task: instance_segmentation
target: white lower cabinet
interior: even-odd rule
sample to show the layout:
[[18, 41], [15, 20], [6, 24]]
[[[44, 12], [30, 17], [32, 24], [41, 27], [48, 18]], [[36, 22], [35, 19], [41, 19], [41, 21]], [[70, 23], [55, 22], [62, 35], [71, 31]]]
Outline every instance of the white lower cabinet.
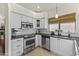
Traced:
[[35, 47], [38, 47], [38, 35], [36, 35], [35, 43]]
[[73, 40], [70, 40], [58, 38], [51, 37], [50, 40], [50, 49], [51, 51], [56, 53], [60, 55], [66, 56], [70, 56], [69, 55], [71, 56], [74, 55], [74, 45]]
[[67, 56], [71, 55], [75, 55], [74, 52], [74, 44], [73, 40], [61, 39], [60, 42], [60, 51], [61, 55], [66, 55]]
[[36, 35], [35, 43], [35, 47], [36, 47], [40, 46], [41, 48], [41, 43], [42, 45], [41, 40], [41, 35]]
[[15, 38], [17, 39], [12, 39], [11, 44], [11, 55], [14, 56], [19, 56], [23, 54], [23, 38]]
[[58, 53], [59, 51], [59, 46], [60, 48], [59, 43], [59, 42], [58, 38], [56, 38], [50, 37], [50, 49], [53, 53], [54, 52]]

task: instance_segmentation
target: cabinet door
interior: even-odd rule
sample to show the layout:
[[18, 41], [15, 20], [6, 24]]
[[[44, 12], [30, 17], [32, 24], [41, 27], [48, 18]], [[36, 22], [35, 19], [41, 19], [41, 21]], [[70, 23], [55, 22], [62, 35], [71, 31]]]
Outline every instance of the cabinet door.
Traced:
[[33, 28], [37, 28], [37, 24], [36, 21], [37, 23], [36, 19], [33, 18]]
[[38, 35], [36, 35], [35, 43], [35, 47], [38, 47]]
[[28, 18], [26, 16], [22, 16], [22, 22], [28, 22]]
[[51, 51], [56, 53], [59, 54], [60, 54], [60, 38], [55, 38], [51, 37], [50, 42], [50, 49]]
[[45, 21], [46, 20], [42, 19], [40, 21], [40, 28], [45, 28]]
[[22, 16], [22, 21], [25, 22], [33, 23], [33, 18], [32, 18], [28, 16]]
[[45, 20], [43, 19], [40, 19], [36, 20], [36, 28], [45, 28]]
[[56, 45], [58, 45], [57, 38], [55, 38], [51, 37], [50, 40], [50, 50], [53, 51], [57, 51], [58, 50], [58, 46]]
[[63, 55], [68, 55], [66, 56], [71, 55], [75, 55], [73, 54], [74, 48], [73, 41], [72, 40], [62, 39], [60, 41], [60, 54]]
[[40, 20], [36, 20], [37, 24], [37, 26], [36, 24], [37, 28], [40, 28]]
[[41, 47], [41, 35], [36, 35], [36, 47], [39, 46]]
[[33, 18], [31, 17], [29, 17], [29, 22], [32, 23], [33, 23]]
[[41, 35], [38, 35], [38, 44], [41, 48], [41, 43], [42, 45], [41, 40]]
[[11, 28], [21, 28], [21, 15], [20, 15], [16, 13], [11, 13]]

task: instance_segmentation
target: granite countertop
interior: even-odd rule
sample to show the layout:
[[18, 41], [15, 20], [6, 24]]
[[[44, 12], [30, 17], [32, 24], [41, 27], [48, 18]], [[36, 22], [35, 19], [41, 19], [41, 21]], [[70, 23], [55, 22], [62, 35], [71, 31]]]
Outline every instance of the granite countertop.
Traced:
[[23, 38], [25, 36], [23, 35], [16, 35], [12, 36], [12, 39]]
[[70, 37], [62, 35], [61, 36], [48, 34], [41, 33], [38, 35], [43, 35], [52, 37], [57, 38], [65, 39], [70, 40], [75, 40], [73, 39], [78, 40], [79, 40], [79, 37], [71, 37], [73, 36]]
[[36, 35], [37, 34], [33, 33], [31, 34], [22, 34], [18, 35], [20, 34], [16, 35], [12, 35], [12, 39], [21, 38], [27, 37], [28, 39], [31, 35], [32, 37]]
[[49, 35], [52, 37], [64, 39], [71, 40], [75, 40], [73, 39], [78, 40], [79, 38], [79, 37], [70, 37], [62, 35], [61, 36], [55, 35]]
[[46, 36], [50, 36], [51, 37], [64, 39], [71, 40], [75, 40], [73, 39], [78, 40], [79, 40], [79, 37], [70, 37], [62, 35], [61, 36], [48, 34], [42, 33], [31, 33], [33, 34], [28, 34], [16, 35], [12, 36], [12, 38], [20, 38], [26, 36], [28, 37], [29, 36], [41, 35]]

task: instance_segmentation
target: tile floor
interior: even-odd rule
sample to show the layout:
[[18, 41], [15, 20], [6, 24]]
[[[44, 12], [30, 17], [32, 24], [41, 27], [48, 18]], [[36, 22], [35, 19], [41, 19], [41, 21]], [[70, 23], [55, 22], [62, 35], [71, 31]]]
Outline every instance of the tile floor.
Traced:
[[30, 52], [25, 55], [26, 56], [56, 56], [56, 54], [52, 52], [52, 53], [42, 48], [39, 47]]

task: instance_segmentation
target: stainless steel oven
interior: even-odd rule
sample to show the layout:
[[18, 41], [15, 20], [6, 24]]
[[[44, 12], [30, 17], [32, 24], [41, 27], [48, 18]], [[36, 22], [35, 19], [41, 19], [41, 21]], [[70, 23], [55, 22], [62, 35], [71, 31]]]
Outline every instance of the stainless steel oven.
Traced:
[[26, 53], [34, 49], [35, 47], [35, 36], [24, 36], [24, 53]]

